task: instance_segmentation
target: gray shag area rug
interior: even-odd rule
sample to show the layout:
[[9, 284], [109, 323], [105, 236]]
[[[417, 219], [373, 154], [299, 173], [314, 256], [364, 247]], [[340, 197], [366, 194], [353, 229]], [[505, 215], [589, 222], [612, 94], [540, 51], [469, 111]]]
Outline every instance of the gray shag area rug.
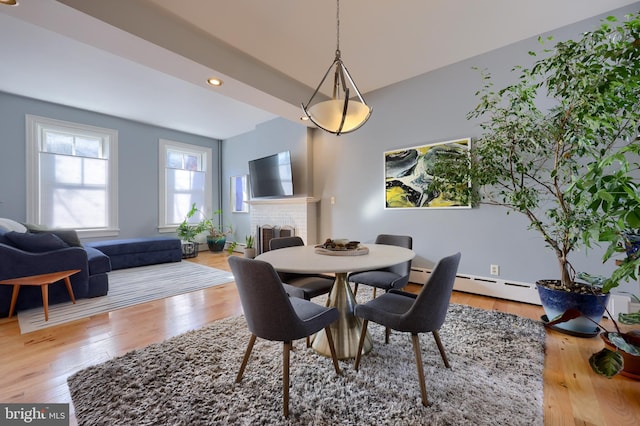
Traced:
[[384, 344], [384, 328], [371, 322], [369, 328], [374, 344], [372, 351], [362, 358], [359, 373], [353, 369], [353, 360], [340, 361], [342, 376], [336, 376], [330, 359], [317, 354], [302, 341], [295, 342], [291, 358], [290, 416], [286, 420], [282, 415], [282, 344], [258, 339], [241, 383], [234, 381], [250, 336], [243, 317], [229, 318], [80, 371], [69, 378], [68, 382], [79, 425], [298, 425], [542, 425], [544, 344], [545, 332], [542, 323], [511, 315], [451, 304], [446, 322], [440, 332], [452, 369], [445, 368], [431, 334], [420, 335], [430, 407], [422, 406], [412, 345], [408, 334], [393, 332], [389, 344]]

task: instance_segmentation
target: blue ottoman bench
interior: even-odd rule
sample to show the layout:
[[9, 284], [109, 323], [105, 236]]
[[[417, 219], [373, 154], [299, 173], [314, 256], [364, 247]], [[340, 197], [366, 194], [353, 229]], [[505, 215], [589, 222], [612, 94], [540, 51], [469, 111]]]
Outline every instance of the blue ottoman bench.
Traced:
[[180, 262], [182, 259], [181, 243], [179, 239], [167, 237], [158, 237], [156, 238], [138, 238], [114, 240], [97, 241], [84, 243], [85, 247], [91, 247], [96, 249], [108, 256], [113, 270], [163, 263], [174, 262]]

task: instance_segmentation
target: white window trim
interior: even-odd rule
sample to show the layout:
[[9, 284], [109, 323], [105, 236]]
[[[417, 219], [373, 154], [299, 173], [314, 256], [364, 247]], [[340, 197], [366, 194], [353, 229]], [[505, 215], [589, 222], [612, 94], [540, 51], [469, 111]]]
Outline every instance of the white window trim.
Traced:
[[109, 141], [109, 182], [109, 224], [106, 228], [86, 229], [78, 229], [79, 237], [100, 237], [115, 236], [119, 235], [118, 216], [118, 181], [117, 177], [118, 163], [118, 130], [103, 128], [26, 114], [26, 193], [27, 223], [39, 224], [40, 220], [39, 185], [39, 136], [45, 128], [75, 129], [80, 133], [93, 133], [101, 136], [108, 135]]
[[166, 155], [168, 150], [172, 148], [178, 150], [186, 152], [191, 152], [198, 155], [203, 155], [203, 160], [202, 165], [206, 175], [205, 184], [205, 209], [209, 209], [212, 204], [212, 184], [213, 162], [213, 148], [183, 143], [164, 139], [159, 139], [159, 145], [159, 209], [158, 216], [159, 220], [158, 229], [159, 233], [172, 233], [177, 231], [177, 226], [174, 224], [168, 224], [167, 222], [165, 206], [166, 202], [166, 176], [165, 172], [166, 166]]

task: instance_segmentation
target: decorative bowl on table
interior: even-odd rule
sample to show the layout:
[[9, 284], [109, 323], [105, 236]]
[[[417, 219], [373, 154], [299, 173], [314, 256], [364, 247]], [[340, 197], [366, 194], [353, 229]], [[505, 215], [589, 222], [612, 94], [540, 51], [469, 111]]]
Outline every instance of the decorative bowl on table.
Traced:
[[367, 254], [369, 251], [367, 247], [361, 246], [359, 241], [353, 241], [346, 239], [327, 239], [324, 243], [316, 246], [316, 253], [331, 255], [356, 255]]
[[337, 251], [342, 250], [353, 250], [358, 248], [360, 243], [359, 241], [353, 241], [346, 239], [326, 239], [324, 243], [315, 247], [322, 248], [328, 250], [333, 250]]

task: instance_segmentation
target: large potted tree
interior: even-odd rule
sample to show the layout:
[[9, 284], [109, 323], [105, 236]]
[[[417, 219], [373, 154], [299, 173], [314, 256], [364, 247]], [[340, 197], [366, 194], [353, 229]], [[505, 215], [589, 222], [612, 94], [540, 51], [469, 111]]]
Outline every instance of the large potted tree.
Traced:
[[[457, 199], [467, 197], [473, 204], [483, 203], [500, 206], [527, 216], [531, 229], [538, 232], [557, 258], [559, 277], [537, 281], [538, 289], [549, 320], [572, 306], [599, 323], [607, 301], [608, 291], [618, 283], [613, 279], [604, 291], [576, 281], [576, 272], [571, 265], [569, 256], [577, 247], [601, 239], [592, 226], [602, 218], [588, 201], [593, 195], [581, 180], [590, 164], [599, 164], [635, 144], [640, 115], [640, 17], [638, 13], [627, 16], [621, 23], [614, 17], [607, 18], [595, 31], [584, 33], [580, 39], [560, 42], [538, 54], [531, 52], [535, 59], [531, 67], [518, 66], [513, 69], [518, 75], [516, 82], [498, 90], [494, 89], [490, 72], [482, 71], [484, 85], [478, 93], [480, 102], [467, 118], [481, 121], [482, 135], [474, 141], [472, 154], [466, 163], [457, 158], [439, 157], [430, 167], [434, 177], [430, 189], [443, 194], [455, 191]], [[582, 317], [557, 326], [571, 332], [588, 334], [594, 331], [593, 323]], [[592, 167], [590, 180], [595, 181], [607, 174], [607, 167]], [[558, 299], [570, 298], [569, 306], [555, 306]], [[470, 180], [474, 185], [459, 184]], [[552, 43], [550, 38], [541, 42]]]

